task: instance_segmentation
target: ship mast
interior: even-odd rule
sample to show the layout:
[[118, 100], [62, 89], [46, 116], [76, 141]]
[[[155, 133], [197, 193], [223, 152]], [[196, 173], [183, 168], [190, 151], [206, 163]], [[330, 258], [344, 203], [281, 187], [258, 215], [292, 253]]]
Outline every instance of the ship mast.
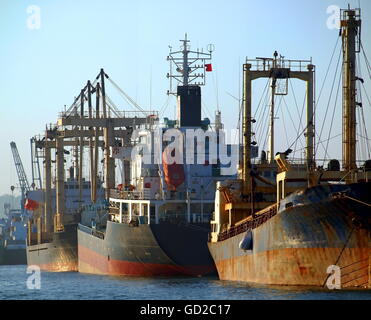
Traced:
[[272, 97], [270, 115], [270, 125], [269, 158], [271, 164], [275, 162], [270, 158], [274, 155], [274, 95], [287, 95], [287, 82], [285, 91], [280, 91], [276, 81], [288, 81], [289, 78], [305, 81], [307, 85], [307, 122], [305, 135], [306, 139], [306, 163], [308, 172], [311, 173], [315, 167], [314, 151], [315, 147], [314, 134], [314, 77], [315, 67], [310, 60], [288, 60], [281, 56], [278, 62], [277, 59], [278, 53], [274, 52], [274, 59], [270, 58], [258, 58], [251, 60], [247, 60], [243, 68], [244, 75], [243, 120], [243, 164], [242, 168], [243, 194], [246, 198], [252, 197], [251, 164], [251, 145], [252, 123], [254, 120], [251, 113], [252, 109], [252, 82], [257, 79], [262, 78], [267, 78], [272, 79]]
[[253, 65], [245, 63], [243, 67], [243, 75], [244, 79], [243, 88], [244, 89], [243, 94], [243, 164], [242, 168], [243, 186], [243, 194], [247, 195], [251, 194], [252, 190], [252, 181], [250, 176], [251, 166], [251, 136], [252, 128], [251, 119], [252, 121], [251, 110], [252, 110], [251, 105], [252, 80], [250, 70]]
[[[188, 43], [190, 42], [187, 38], [187, 34], [185, 34], [185, 40], [180, 40], [182, 44], [180, 51], [172, 51], [172, 47], [169, 45], [170, 51], [167, 59], [170, 63], [170, 71], [167, 75], [167, 78], [170, 79], [170, 90], [166, 93], [174, 95], [177, 97], [177, 119], [179, 127], [200, 127], [202, 122], [201, 117], [201, 86], [205, 85], [206, 77], [206, 72], [212, 71], [212, 64], [204, 64], [212, 59], [213, 44], [209, 44], [207, 49], [209, 53], [204, 53], [203, 50], [192, 51]], [[174, 79], [178, 82], [176, 92], [172, 87], [172, 80]], [[173, 67], [175, 67], [175, 72], [173, 72]]]
[[189, 70], [188, 61], [188, 52], [187, 43], [191, 41], [187, 40], [187, 34], [185, 34], [185, 39], [180, 41], [183, 42], [183, 85], [186, 86], [188, 85]]
[[[190, 50], [189, 41], [185, 33], [185, 38], [179, 42], [183, 43], [180, 51], [172, 51], [172, 47], [169, 46], [170, 51], [167, 59], [170, 63], [170, 71], [167, 75], [167, 78], [170, 79], [170, 90], [166, 93], [170, 94], [177, 95], [177, 92], [174, 92], [172, 88], [172, 80], [175, 79], [178, 83], [179, 86], [188, 86], [193, 85], [204, 86], [206, 79], [205, 72], [206, 62], [211, 60], [214, 47], [211, 43], [207, 47], [207, 52], [197, 49], [197, 51]], [[175, 66], [175, 72], [173, 72], [173, 66]]]
[[[272, 88], [271, 95], [270, 115], [269, 128], [269, 151], [268, 149], [269, 163], [271, 164], [275, 162], [274, 157], [275, 157], [274, 152], [274, 140], [275, 142], [274, 134], [274, 130], [275, 110], [275, 101], [276, 89], [277, 79], [273, 77], [271, 81], [271, 90]], [[277, 68], [277, 58], [278, 54], [275, 50], [273, 64], [273, 68]]]
[[[357, 169], [356, 158], [356, 108], [357, 104], [356, 99], [356, 53], [359, 52], [361, 22], [360, 17], [360, 9], [352, 9], [348, 8], [347, 10], [342, 10], [342, 15], [341, 26], [343, 46], [343, 117], [343, 166], [346, 172], [350, 172]], [[352, 182], [348, 178], [347, 182]]]

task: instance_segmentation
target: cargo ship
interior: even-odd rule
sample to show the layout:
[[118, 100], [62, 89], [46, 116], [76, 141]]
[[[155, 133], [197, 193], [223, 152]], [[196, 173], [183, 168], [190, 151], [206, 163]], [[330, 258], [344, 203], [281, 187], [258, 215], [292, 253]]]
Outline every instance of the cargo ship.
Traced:
[[[66, 209], [63, 218], [63, 226], [57, 226], [57, 222], [54, 215], [56, 208], [56, 189], [51, 187], [49, 200], [45, 200], [45, 190], [30, 190], [27, 194], [26, 209], [34, 213], [28, 222], [27, 243], [27, 264], [40, 266], [41, 270], [55, 272], [64, 272], [77, 271], [77, 225], [80, 220], [80, 209], [82, 205], [86, 205], [90, 203], [91, 190], [91, 185], [90, 181], [82, 180], [82, 189], [81, 196], [79, 191], [80, 187], [78, 178], [74, 177], [74, 171], [72, 167], [70, 169], [70, 176], [64, 183]], [[105, 193], [99, 184], [97, 195], [98, 199], [102, 199]], [[45, 212], [46, 206], [49, 206], [48, 201], [50, 201], [50, 211]], [[49, 218], [49, 225], [43, 223], [48, 223]]]
[[[104, 184], [110, 186], [112, 181], [108, 178], [103, 181], [102, 171], [109, 168], [109, 174], [116, 170], [111, 166], [112, 160], [107, 157], [103, 160], [101, 153], [109, 154], [109, 146], [120, 145], [122, 139], [126, 138], [134, 125], [139, 125], [151, 120], [150, 113], [119, 111], [115, 105], [106, 93], [105, 79], [112, 81], [102, 68], [94, 81], [89, 81], [81, 90], [70, 107], [59, 114], [56, 124], [48, 126], [43, 136], [33, 137], [33, 154], [43, 160], [43, 188], [27, 191], [26, 209], [34, 212], [28, 224], [27, 241], [27, 265], [38, 265], [42, 270], [56, 272], [65, 272], [78, 271], [77, 228], [79, 223], [101, 218], [100, 213], [106, 209], [106, 194]], [[124, 92], [114, 83], [122, 95]], [[66, 171], [66, 162], [70, 165]], [[89, 172], [87, 167], [86, 163], [89, 163]], [[101, 172], [100, 164], [104, 166]], [[65, 178], [67, 171], [69, 176]]]
[[[357, 145], [356, 117], [357, 111], [362, 105], [358, 98], [356, 85], [364, 82], [356, 72], [358, 65], [357, 53], [362, 50], [360, 35], [361, 22], [360, 9], [341, 10], [341, 30], [343, 58], [343, 160], [330, 160], [326, 169], [316, 165], [315, 155], [314, 102], [314, 65], [310, 62], [290, 61], [278, 57], [248, 61], [244, 65], [244, 149], [241, 179], [218, 183], [215, 201], [215, 215], [208, 245], [217, 268], [220, 279], [274, 285], [312, 286], [334, 288], [365, 288], [371, 286], [370, 274], [371, 262], [371, 201], [371, 160], [356, 161]], [[276, 177], [275, 182], [267, 181], [262, 185], [265, 161], [253, 161], [250, 154], [253, 120], [251, 106], [251, 82], [259, 78], [269, 78], [272, 84], [272, 90], [276, 89], [275, 85], [279, 80], [298, 79], [307, 82], [307, 117], [304, 131], [306, 142], [306, 158], [303, 164], [290, 159], [291, 149], [273, 154], [273, 143], [270, 144], [269, 161], [272, 165], [271, 171]], [[271, 125], [270, 138], [274, 132]]]
[[[176, 96], [177, 100], [178, 116], [177, 120], [164, 119], [164, 123], [155, 122], [135, 127], [131, 137], [120, 146], [111, 146], [111, 156], [122, 162], [125, 174], [116, 188], [108, 188], [107, 197], [109, 204], [107, 219], [102, 222], [94, 220], [87, 224], [79, 224], [78, 233], [78, 272], [108, 275], [143, 276], [202, 276], [216, 273], [216, 269], [207, 247], [207, 243], [213, 209], [216, 181], [234, 177], [235, 172], [224, 174], [222, 165], [211, 151], [212, 142], [218, 147], [222, 125], [220, 111], [216, 113], [215, 123], [211, 124], [209, 119], [201, 119], [201, 86], [205, 81], [205, 72], [212, 72], [212, 63], [207, 63], [211, 58], [213, 46], [209, 46], [208, 52], [191, 50], [186, 36], [179, 51], [170, 52], [168, 59], [171, 67], [175, 65], [175, 74], [170, 66], [169, 79], [179, 81], [175, 93], [171, 88], [168, 93]], [[195, 145], [187, 149], [186, 136], [188, 131], [199, 132], [203, 136], [210, 131], [216, 134], [207, 141], [197, 141], [197, 146], [203, 146], [200, 151], [194, 153]], [[172, 133], [180, 139], [172, 141], [163, 137]], [[186, 159], [192, 152], [198, 158], [192, 162]], [[225, 145], [227, 154], [233, 145]], [[106, 181], [112, 179], [106, 175]]]
[[28, 217], [24, 213], [23, 215], [21, 210], [11, 209], [10, 204], [4, 204], [4, 207], [6, 218], [0, 220], [0, 265], [22, 265], [27, 263], [26, 258], [26, 234], [27, 230], [26, 226]]

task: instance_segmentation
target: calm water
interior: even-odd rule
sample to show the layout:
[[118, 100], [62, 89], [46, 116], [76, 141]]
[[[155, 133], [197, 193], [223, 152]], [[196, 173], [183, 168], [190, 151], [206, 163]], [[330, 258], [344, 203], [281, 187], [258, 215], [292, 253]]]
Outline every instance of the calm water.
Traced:
[[9, 299], [66, 299], [70, 300], [89, 299], [128, 299], [141, 300], [147, 299], [151, 300], [162, 299], [189, 300], [221, 300], [234, 299], [238, 300], [269, 299], [298, 299], [323, 300], [332, 299], [371, 300], [371, 290], [365, 291], [332, 291], [313, 289], [254, 286], [243, 283], [239, 283], [220, 281], [215, 278], [167, 278], [155, 279], [99, 276], [76, 273], [55, 273], [41, 272], [41, 290], [27, 290], [26, 281], [30, 275], [26, 273], [26, 266], [0, 266], [0, 300]]

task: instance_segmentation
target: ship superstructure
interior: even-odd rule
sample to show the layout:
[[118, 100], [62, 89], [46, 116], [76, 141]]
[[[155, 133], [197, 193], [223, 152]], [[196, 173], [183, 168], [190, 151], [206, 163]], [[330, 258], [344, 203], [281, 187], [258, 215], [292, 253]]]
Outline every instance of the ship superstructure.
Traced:
[[[221, 173], [223, 166], [212, 158], [211, 148], [213, 143], [217, 147], [220, 138], [219, 131], [222, 127], [219, 112], [215, 125], [211, 125], [210, 120], [201, 118], [201, 87], [205, 82], [205, 72], [213, 68], [208, 62], [211, 58], [212, 45], [206, 54], [201, 51], [190, 51], [189, 40], [185, 37], [180, 51], [171, 51], [168, 58], [175, 71], [171, 68], [168, 77], [179, 82], [175, 93], [170, 89], [168, 93], [177, 96], [178, 120], [164, 119], [164, 123], [155, 122], [136, 127], [129, 140], [121, 146], [111, 148], [111, 155], [122, 162], [122, 167], [127, 169], [121, 183], [117, 187], [109, 189], [109, 203], [108, 222], [98, 225], [80, 225], [78, 234], [79, 250], [79, 271], [90, 273], [145, 276], [189, 275], [194, 276], [213, 273], [215, 268], [207, 247], [207, 241], [213, 207], [216, 181], [233, 176], [234, 173], [224, 177]], [[187, 134], [197, 132], [203, 136], [212, 132], [209, 142], [199, 141], [192, 148], [187, 148], [186, 139]], [[198, 162], [187, 161], [191, 153], [196, 156], [193, 160]], [[193, 152], [197, 147], [201, 147], [200, 151]], [[230, 144], [225, 151], [230, 152]], [[202, 161], [197, 157], [202, 156]]]

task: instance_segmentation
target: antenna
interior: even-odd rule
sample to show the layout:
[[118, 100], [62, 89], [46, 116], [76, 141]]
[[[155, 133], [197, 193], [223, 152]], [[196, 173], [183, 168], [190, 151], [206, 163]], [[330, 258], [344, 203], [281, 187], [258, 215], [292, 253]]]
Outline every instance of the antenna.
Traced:
[[[179, 41], [182, 43], [179, 51], [173, 51], [172, 46], [169, 45], [170, 52], [166, 60], [170, 62], [170, 70], [166, 77], [170, 80], [170, 90], [168, 91], [168, 95], [172, 94], [176, 96], [176, 92], [173, 92], [172, 83], [172, 79], [175, 79], [180, 86], [196, 85], [201, 86], [205, 85], [206, 81], [205, 70], [206, 62], [211, 60], [214, 49], [214, 45], [210, 43], [207, 47], [208, 53], [204, 53], [203, 50], [192, 51], [188, 39], [187, 33], [185, 33], [184, 39]], [[175, 71], [172, 69], [174, 65]]]
[[151, 64], [150, 71], [150, 97], [149, 101], [150, 100], [149, 102], [150, 106], [149, 104], [149, 109], [152, 110], [152, 66]]

